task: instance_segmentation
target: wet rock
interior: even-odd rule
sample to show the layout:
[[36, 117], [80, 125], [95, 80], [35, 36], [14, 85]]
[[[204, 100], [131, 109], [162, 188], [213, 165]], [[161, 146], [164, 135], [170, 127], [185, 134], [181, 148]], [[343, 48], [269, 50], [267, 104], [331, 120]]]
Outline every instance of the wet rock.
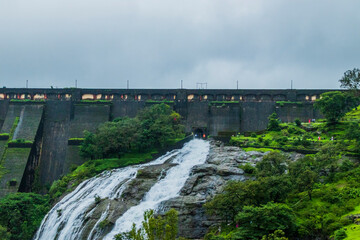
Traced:
[[217, 172], [218, 175], [222, 176], [239, 175], [243, 175], [244, 173], [244, 171], [242, 169], [234, 167], [222, 166], [220, 167], [218, 167]]
[[210, 216], [206, 214], [203, 205], [207, 201], [211, 200], [214, 196], [222, 191], [227, 181], [231, 180], [240, 181], [244, 181], [250, 178], [244, 174], [243, 170], [239, 168], [240, 163], [248, 163], [255, 165], [257, 161], [261, 160], [264, 153], [252, 152], [246, 152], [237, 147], [229, 147], [217, 142], [212, 142], [209, 154], [205, 163], [197, 166], [193, 167], [191, 174], [181, 191], [179, 197], [174, 198], [162, 203], [160, 209], [159, 214], [163, 214], [171, 208], [176, 209], [179, 213], [179, 230], [180, 236], [191, 239], [198, 239], [203, 237], [209, 227], [219, 223], [220, 219], [215, 216]]

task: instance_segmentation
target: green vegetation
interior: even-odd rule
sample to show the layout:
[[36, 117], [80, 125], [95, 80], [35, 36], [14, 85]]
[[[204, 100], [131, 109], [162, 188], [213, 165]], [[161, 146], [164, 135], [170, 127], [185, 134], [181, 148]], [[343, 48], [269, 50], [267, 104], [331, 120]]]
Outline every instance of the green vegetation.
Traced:
[[267, 152], [280, 152], [280, 150], [276, 150], [272, 148], [261, 148], [249, 147], [246, 147], [242, 148], [242, 149], [247, 152], [251, 151], [264, 152], [264, 153]]
[[349, 70], [344, 73], [344, 76], [338, 81], [341, 83], [341, 87], [343, 88], [347, 88], [347, 89], [356, 91], [359, 89], [360, 83], [360, 69], [356, 68], [352, 69], [354, 70]]
[[9, 134], [9, 139], [12, 140], [14, 134], [20, 119], [21, 118], [17, 117], [15, 119], [12, 127]]
[[9, 133], [0, 133], [0, 139], [2, 139], [7, 140], [9, 137]]
[[283, 106], [288, 105], [297, 105], [301, 106], [305, 103], [301, 102], [297, 102], [285, 101], [276, 101], [276, 105], [283, 107]]
[[172, 110], [168, 105], [162, 104], [157, 104], [143, 110], [134, 118], [127, 118], [129, 117], [115, 119], [111, 122], [107, 122], [99, 126], [95, 133], [85, 132], [85, 138], [80, 151], [82, 156], [86, 158], [96, 159], [101, 158], [116, 158], [120, 157], [126, 153], [135, 152], [145, 152], [155, 148], [163, 148], [173, 143], [175, 139], [184, 137], [183, 132], [183, 127], [180, 123], [180, 115]]
[[336, 143], [338, 148], [342, 150], [344, 154], [355, 155], [360, 153], [360, 108], [357, 107], [346, 114], [341, 122], [339, 122], [335, 125], [319, 120], [311, 123], [280, 123], [275, 114], [272, 114], [269, 118], [269, 123], [268, 127], [269, 131], [258, 134], [257, 133], [253, 133], [248, 136], [241, 134], [231, 137], [230, 144], [242, 147], [247, 151], [257, 150], [260, 151], [269, 151], [269, 149], [276, 149], [288, 151], [302, 151], [306, 153], [311, 153], [319, 151], [321, 147], [329, 143]]
[[3, 166], [6, 156], [8, 148], [8, 143], [13, 140], [12, 139], [16, 129], [19, 122], [19, 117], [16, 117], [13, 124], [9, 134], [8, 135], [7, 141], [4, 147], [4, 149], [2, 155], [0, 159], [0, 179], [1, 179], [3, 175], [7, 173], [7, 169]]
[[273, 231], [275, 232], [268, 235], [262, 236], [264, 237], [260, 240], [287, 240], [289, 239], [285, 237], [285, 233], [281, 230], [275, 230], [277, 231]]
[[36, 103], [40, 103], [45, 102], [45, 99], [39, 99], [35, 100], [27, 99], [11, 99], [10, 102], [15, 102], [24, 103], [29, 102]]
[[49, 191], [49, 194], [52, 202], [54, 202], [61, 196], [66, 192], [70, 192], [76, 188], [81, 182], [98, 174], [106, 170], [124, 167], [131, 165], [143, 163], [151, 159], [152, 159], [152, 154], [158, 153], [154, 150], [146, 153], [128, 153], [124, 154], [121, 158], [103, 159], [90, 160], [79, 166], [73, 171], [59, 180], [55, 181], [52, 185]]
[[69, 174], [54, 182], [49, 191], [50, 197], [53, 202], [64, 193], [72, 191], [76, 186], [84, 180], [94, 176], [106, 170], [123, 167], [130, 165], [143, 163], [153, 158], [153, 154], [157, 153], [159, 149], [175, 143], [184, 138], [183, 127], [180, 123], [180, 115], [171, 110], [169, 106], [162, 103], [162, 104], [153, 105], [145, 109], [134, 118], [118, 118], [111, 122], [107, 122], [99, 126], [95, 133], [85, 132], [85, 137], [82, 142], [80, 154], [84, 157], [91, 159], [75, 169]]
[[28, 140], [22, 139], [15, 139], [17, 140], [12, 140], [8, 141], [8, 143], [23, 144], [32, 144], [33, 142]]
[[154, 210], [149, 210], [144, 213], [144, 220], [141, 227], [137, 230], [135, 224], [133, 224], [132, 229], [128, 232], [115, 235], [115, 240], [171, 240], [175, 240], [178, 232], [178, 213], [175, 209], [170, 209], [165, 215], [165, 219], [160, 216], [154, 217]]
[[71, 141], [82, 141], [85, 139], [83, 138], [71, 138], [67, 140]]
[[97, 99], [99, 100], [81, 100], [80, 103], [111, 103], [111, 100], [103, 100]]
[[267, 130], [270, 131], [279, 131], [281, 130], [280, 125], [280, 120], [279, 120], [277, 115], [275, 112], [271, 114], [268, 119], [269, 120]]
[[[359, 163], [351, 161], [342, 155], [335, 144], [329, 143], [316, 154], [307, 156], [292, 163], [279, 153], [270, 153], [264, 156], [263, 160], [257, 163], [256, 168], [252, 175], [256, 178], [243, 182], [231, 181], [226, 186], [223, 192], [205, 204], [208, 213], [217, 215], [223, 219], [224, 225], [221, 232], [212, 231], [207, 235], [207, 239], [261, 239], [262, 236], [271, 234], [277, 230], [282, 230], [289, 239], [296, 237], [302, 239], [325, 239], [352, 222], [347, 216], [355, 210], [360, 204], [360, 170]], [[341, 235], [341, 231], [336, 233], [339, 240]], [[346, 227], [346, 233], [350, 230]]]
[[[101, 158], [88, 160], [84, 164], [73, 169], [71, 173], [54, 182], [49, 191], [48, 195], [43, 196], [32, 193], [28, 194], [24, 193], [11, 194], [0, 200], [0, 229], [1, 239], [9, 238], [13, 240], [22, 239], [31, 239], [49, 208], [53, 204], [65, 193], [74, 190], [76, 186], [84, 180], [94, 176], [106, 170], [123, 167], [130, 165], [143, 163], [153, 158], [153, 154], [157, 153], [158, 149], [183, 139], [183, 127], [180, 123], [180, 115], [170, 109], [170, 107], [162, 103], [163, 104], [154, 105], [141, 112], [136, 118], [132, 119], [128, 118], [116, 119], [112, 122], [106, 123], [100, 126], [95, 133], [91, 133], [87, 132], [83, 144], [83, 148], [94, 156], [90, 149], [92, 148], [101, 149]], [[172, 239], [176, 236], [177, 228], [174, 236], [175, 229], [173, 226], [174, 213], [170, 212], [164, 220], [148, 215], [149, 225], [153, 229], [153, 219], [156, 219], [157, 223], [165, 224], [165, 239]], [[19, 119], [16, 118], [9, 135], [11, 140]], [[14, 148], [12, 153], [13, 154], [21, 153], [22, 149]], [[103, 221], [100, 226], [104, 228], [110, 224], [108, 221]], [[126, 142], [126, 147], [120, 148], [116, 146], [123, 146], [124, 139]], [[122, 132], [124, 133], [119, 139], [116, 135]], [[95, 198], [95, 204], [101, 200]], [[131, 128], [134, 132], [126, 132]], [[18, 139], [16, 142], [26, 142]], [[61, 210], [57, 214], [62, 215]], [[106, 145], [107, 140], [110, 144]], [[116, 131], [114, 135], [112, 131]]]
[[314, 105], [314, 107], [320, 110], [324, 115], [327, 120], [328, 124], [333, 124], [338, 122], [341, 118], [345, 116], [345, 114], [359, 103], [359, 100], [351, 94], [338, 91], [334, 91], [332, 92], [328, 92], [321, 94], [321, 98], [316, 101]]
[[33, 236], [40, 224], [43, 218], [50, 208], [48, 196], [44, 196], [32, 193], [14, 193], [16, 194], [11, 194], [1, 199], [0, 200], [0, 233], [1, 239], [9, 239], [13, 240], [15, 239], [28, 240], [32, 239]]
[[[345, 155], [358, 157], [360, 150], [360, 113], [359, 106], [351, 110], [358, 103], [357, 92], [346, 93], [336, 91], [322, 94], [320, 99], [316, 101], [315, 105], [326, 117], [325, 121], [320, 120], [309, 123], [302, 123], [298, 119], [293, 123], [281, 123], [274, 112], [269, 118], [268, 131], [235, 136], [231, 138], [230, 144], [245, 147], [246, 151], [260, 149], [265, 152], [271, 149], [291, 150], [312, 153], [296, 161], [292, 162], [280, 153], [273, 151], [264, 156], [262, 161], [258, 162], [255, 168], [251, 164], [239, 165], [243, 170], [254, 178], [244, 182], [233, 181], [228, 183], [222, 192], [205, 204], [208, 214], [214, 214], [222, 218], [224, 223], [220, 232], [214, 229], [207, 234], [206, 239], [270, 239], [330, 239], [360, 239], [360, 232], [359, 221], [349, 215], [360, 213], [360, 169], [358, 160], [346, 158]], [[347, 87], [357, 90], [358, 80], [351, 79], [353, 85]]]
[[172, 104], [175, 102], [172, 100], [154, 100], [150, 99], [145, 101], [147, 102], [145, 103], [153, 103], [158, 104], [162, 103], [167, 104]]

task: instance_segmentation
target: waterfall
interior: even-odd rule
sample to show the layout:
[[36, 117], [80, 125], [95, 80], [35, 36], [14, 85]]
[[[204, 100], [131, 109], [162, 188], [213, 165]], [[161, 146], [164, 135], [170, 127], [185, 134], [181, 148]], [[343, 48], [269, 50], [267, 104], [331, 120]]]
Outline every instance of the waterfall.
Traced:
[[183, 187], [192, 167], [196, 165], [204, 163], [208, 154], [209, 148], [209, 143], [202, 140], [194, 140], [184, 147], [185, 151], [173, 161], [180, 164], [170, 169], [165, 178], [157, 182], [149, 191], [142, 202], [138, 205], [131, 208], [126, 212], [117, 220], [114, 229], [103, 239], [111, 240], [116, 234], [130, 230], [133, 223], [140, 225], [143, 219], [143, 212], [149, 209], [155, 209], [161, 202], [177, 196], [182, 187]]
[[[105, 172], [80, 184], [75, 190], [66, 196], [50, 210], [42, 222], [40, 227], [37, 232], [34, 240], [49, 240], [56, 239], [61, 240], [80, 239], [84, 224], [88, 214], [95, 208], [95, 197], [114, 199], [119, 198], [129, 182], [136, 177], [137, 170], [145, 166], [161, 164], [171, 159], [172, 163], [179, 164], [169, 169], [165, 177], [152, 186], [141, 202], [137, 205], [129, 209], [117, 220], [113, 229], [104, 239], [111, 239], [117, 234], [129, 230], [133, 223], [140, 224], [145, 210], [150, 209], [155, 209], [161, 202], [177, 196], [184, 184], [193, 166], [204, 163], [209, 150], [209, 143], [199, 139], [195, 139], [185, 144], [182, 149], [172, 151], [149, 163], [140, 165], [132, 166]], [[88, 239], [99, 239], [98, 234], [94, 234], [95, 229], [101, 220], [107, 217], [108, 207], [90, 232]]]
[[17, 139], [18, 135], [18, 133], [21, 127], [23, 122], [24, 116], [25, 107], [24, 106], [21, 110], [19, 118], [19, 121], [16, 128], [15, 129], [12, 140], [13, 140]]

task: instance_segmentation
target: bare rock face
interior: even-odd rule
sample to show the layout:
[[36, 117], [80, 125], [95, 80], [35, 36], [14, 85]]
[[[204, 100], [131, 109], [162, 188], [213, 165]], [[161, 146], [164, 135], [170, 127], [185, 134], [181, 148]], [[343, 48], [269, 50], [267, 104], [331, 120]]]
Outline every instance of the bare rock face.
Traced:
[[179, 213], [179, 232], [180, 236], [190, 239], [198, 239], [203, 237], [206, 233], [209, 227], [218, 223], [221, 221], [215, 216], [208, 216], [205, 212], [203, 205], [205, 202], [211, 200], [216, 194], [221, 192], [227, 181], [231, 180], [244, 181], [250, 178], [245, 175], [243, 170], [239, 168], [239, 165], [246, 163], [254, 164], [261, 159], [266, 153], [254, 152], [246, 152], [237, 147], [228, 147], [218, 142], [211, 142], [210, 152], [205, 163], [194, 167], [189, 177], [181, 191], [179, 197], [174, 198], [162, 203], [159, 214], [163, 214], [171, 208], [176, 209]]

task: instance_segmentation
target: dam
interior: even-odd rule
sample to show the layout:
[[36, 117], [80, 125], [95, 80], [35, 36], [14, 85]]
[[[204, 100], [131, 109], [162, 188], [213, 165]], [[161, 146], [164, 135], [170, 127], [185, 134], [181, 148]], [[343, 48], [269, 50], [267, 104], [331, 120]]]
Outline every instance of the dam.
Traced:
[[312, 90], [300, 90], [224, 89], [91, 89], [69, 88], [56, 89], [2, 88], [0, 92], [0, 153], [1, 157], [0, 182], [0, 197], [12, 192], [21, 191], [31, 191], [33, 181], [37, 181], [43, 186], [48, 186], [55, 180], [68, 173], [73, 165], [80, 165], [84, 161], [79, 156], [79, 143], [77, 139], [82, 138], [84, 130], [94, 131], [99, 124], [121, 117], [134, 117], [141, 109], [153, 104], [165, 103], [169, 105], [180, 114], [187, 133], [196, 133], [208, 136], [229, 136], [241, 132], [253, 132], [265, 129], [268, 121], [268, 116], [275, 111], [283, 122], [293, 121], [297, 118], [303, 121], [321, 117], [320, 113], [312, 107], [314, 102], [322, 93], [333, 90], [320, 89]]

